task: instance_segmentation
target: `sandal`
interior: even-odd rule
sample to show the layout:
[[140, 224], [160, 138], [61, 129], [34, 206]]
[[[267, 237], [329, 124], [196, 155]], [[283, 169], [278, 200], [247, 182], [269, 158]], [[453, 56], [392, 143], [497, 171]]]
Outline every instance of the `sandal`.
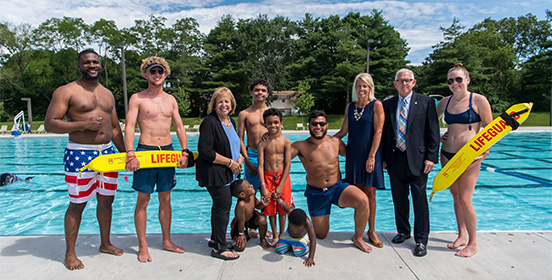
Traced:
[[224, 255], [221, 255], [225, 252], [234, 252], [231, 250], [227, 249], [216, 251], [213, 249], [211, 252], [211, 256], [217, 258], [224, 260], [234, 260], [239, 258], [239, 255], [235, 257], [228, 257]]

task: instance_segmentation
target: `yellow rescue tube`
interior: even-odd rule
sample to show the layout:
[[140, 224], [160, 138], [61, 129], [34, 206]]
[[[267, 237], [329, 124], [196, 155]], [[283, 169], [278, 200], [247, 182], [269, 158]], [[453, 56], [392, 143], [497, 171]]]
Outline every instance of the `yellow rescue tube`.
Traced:
[[[176, 167], [179, 159], [182, 155], [182, 151], [164, 151], [160, 150], [158, 151], [138, 151], [134, 153], [136, 157], [140, 162], [140, 168]], [[81, 172], [88, 168], [89, 169], [99, 172], [111, 172], [125, 170], [125, 166], [127, 161], [127, 157], [126, 153], [118, 153], [112, 154], [98, 156], [80, 169]], [[194, 166], [198, 155], [196, 152], [192, 152], [193, 156], [193, 160], [188, 162], [188, 167]]]
[[476, 157], [481, 155], [514, 128], [508, 123], [512, 123], [514, 126], [523, 123], [528, 117], [532, 107], [533, 103], [520, 103], [512, 106], [503, 114], [495, 119], [463, 146], [449, 161], [440, 171], [435, 177], [433, 183], [433, 189], [430, 197], [430, 201], [434, 194], [450, 187], [475, 159]]

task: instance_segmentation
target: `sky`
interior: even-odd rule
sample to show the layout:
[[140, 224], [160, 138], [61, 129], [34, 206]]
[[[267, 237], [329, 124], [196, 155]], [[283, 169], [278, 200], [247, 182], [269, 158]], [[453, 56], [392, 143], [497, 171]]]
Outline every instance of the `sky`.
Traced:
[[28, 0], [22, 1], [0, 0], [0, 5], [5, 12], [0, 14], [0, 22], [6, 22], [16, 25], [28, 23], [35, 27], [50, 18], [74, 17], [83, 19], [86, 24], [91, 24], [100, 19], [113, 20], [119, 29], [133, 26], [136, 19], [148, 19], [149, 15], [162, 16], [167, 18], [166, 26], [170, 26], [180, 18], [193, 17], [199, 24], [201, 33], [208, 34], [224, 14], [229, 14], [236, 18], [254, 18], [261, 14], [266, 14], [270, 18], [277, 16], [283, 16], [295, 21], [301, 20], [307, 12], [315, 17], [325, 18], [331, 15], [343, 16], [351, 12], [369, 15], [373, 9], [381, 10], [383, 15], [408, 43], [410, 50], [407, 58], [414, 65], [420, 65], [432, 51], [432, 47], [444, 39], [440, 27], [450, 27], [454, 17], [460, 19], [460, 24], [469, 28], [487, 18], [498, 20], [508, 17], [517, 17], [531, 13], [541, 20], [546, 20], [545, 9], [552, 10], [552, 3], [547, 0], [521, 0], [517, 1], [473, 0], [456, 1], [448, 0], [402, 1], [323, 0], [281, 0], [265, 1], [243, 0], [72, 0]]

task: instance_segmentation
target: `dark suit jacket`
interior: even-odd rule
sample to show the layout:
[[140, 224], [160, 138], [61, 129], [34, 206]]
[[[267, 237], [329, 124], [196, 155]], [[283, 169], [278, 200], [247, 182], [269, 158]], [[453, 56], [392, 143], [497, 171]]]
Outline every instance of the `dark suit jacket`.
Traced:
[[[217, 153], [228, 158], [232, 158], [232, 154], [230, 144], [227, 136], [216, 113], [212, 111], [203, 121], [200, 126], [200, 134], [198, 142], [198, 148], [199, 156], [196, 165], [196, 179], [201, 187], [214, 186], [221, 186], [233, 181], [233, 173], [229, 167], [219, 164], [213, 164]], [[231, 118], [230, 119], [235, 128], [236, 126], [235, 121]]]
[[[407, 120], [406, 139], [406, 151], [409, 168], [413, 176], [419, 176], [423, 174], [424, 166], [424, 160], [427, 160], [438, 163], [439, 141], [440, 136], [437, 113], [434, 98], [413, 92], [410, 103], [410, 107]], [[385, 113], [385, 120], [382, 138], [383, 157], [389, 169], [394, 167], [394, 163], [393, 150], [396, 146], [396, 131], [397, 125], [396, 120], [398, 97], [397, 95], [382, 102]]]

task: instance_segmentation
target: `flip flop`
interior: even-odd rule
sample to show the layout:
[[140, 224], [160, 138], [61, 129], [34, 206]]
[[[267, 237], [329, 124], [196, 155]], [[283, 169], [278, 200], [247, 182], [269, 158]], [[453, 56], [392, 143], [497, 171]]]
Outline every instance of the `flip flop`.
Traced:
[[375, 242], [370, 238], [368, 238], [369, 242], [374, 246], [378, 248], [380, 248], [384, 247], [383, 243], [381, 241], [379, 242]]
[[217, 258], [224, 260], [234, 260], [239, 258], [239, 255], [235, 257], [228, 257], [221, 254], [225, 252], [229, 252], [232, 251], [227, 249], [221, 250], [218, 251], [218, 252], [213, 249], [211, 252], [211, 256]]

